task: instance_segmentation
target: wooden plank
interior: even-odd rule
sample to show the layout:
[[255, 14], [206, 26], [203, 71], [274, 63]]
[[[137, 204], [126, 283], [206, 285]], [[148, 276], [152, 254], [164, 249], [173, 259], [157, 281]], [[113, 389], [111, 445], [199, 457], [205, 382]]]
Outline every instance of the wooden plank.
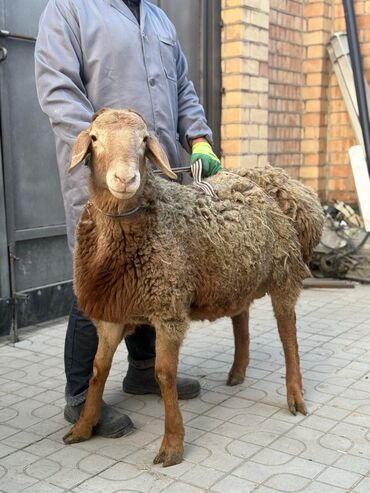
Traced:
[[366, 160], [363, 147], [360, 145], [353, 146], [349, 149], [349, 153], [352, 170], [362, 217], [363, 217], [365, 229], [368, 233], [370, 230], [370, 178], [368, 172]]
[[355, 282], [346, 280], [333, 279], [319, 278], [309, 278], [304, 280], [303, 285], [304, 289], [313, 288], [337, 289], [351, 289], [355, 288]]

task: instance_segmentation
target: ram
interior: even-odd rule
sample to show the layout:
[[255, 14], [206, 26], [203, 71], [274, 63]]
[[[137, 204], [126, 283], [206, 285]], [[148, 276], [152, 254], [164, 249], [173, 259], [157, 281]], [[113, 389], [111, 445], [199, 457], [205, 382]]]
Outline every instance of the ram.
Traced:
[[191, 186], [182, 186], [154, 175], [149, 166], [149, 160], [171, 179], [176, 178], [157, 139], [150, 134], [142, 117], [131, 110], [112, 110], [102, 109], [95, 115], [89, 128], [80, 134], [73, 149], [70, 172], [90, 155], [90, 197], [79, 222], [74, 263], [74, 286], [79, 306], [97, 327], [99, 341], [86, 401], [79, 420], [64, 438], [66, 444], [89, 439], [100, 416], [102, 395], [115, 350], [122, 339], [139, 324], [153, 325], [156, 332], [156, 353], [155, 374], [160, 386], [165, 408], [165, 433], [159, 452], [153, 461], [168, 466], [181, 462], [183, 454], [184, 427], [177, 399], [176, 376], [180, 346], [191, 321], [231, 317], [234, 331], [235, 355], [227, 383], [234, 386], [244, 380], [249, 351], [248, 312], [252, 302], [266, 294], [270, 295], [285, 355], [287, 398], [290, 412], [307, 414], [303, 397], [296, 331], [295, 306], [304, 280], [310, 274], [305, 262], [320, 236], [323, 220], [320, 206], [314, 193], [288, 177], [281, 171], [266, 167], [264, 172], [249, 170], [222, 172], [208, 180], [214, 188], [217, 197], [209, 197]]

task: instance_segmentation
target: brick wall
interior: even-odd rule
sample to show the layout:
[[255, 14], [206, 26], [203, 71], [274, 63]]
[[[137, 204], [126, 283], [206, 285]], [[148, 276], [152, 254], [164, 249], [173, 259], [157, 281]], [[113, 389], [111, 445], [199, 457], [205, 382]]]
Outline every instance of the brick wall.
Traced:
[[303, 6], [302, 1], [292, 1], [270, 0], [269, 53], [269, 126], [268, 132], [269, 142], [268, 147], [270, 164], [286, 168], [291, 176], [298, 178], [301, 160], [302, 103], [302, 94], [303, 78], [302, 69], [303, 47]]
[[228, 167], [251, 166], [260, 165], [267, 162], [268, 146], [268, 82], [269, 0], [222, 0], [222, 16], [224, 24], [222, 35], [222, 49], [223, 93], [221, 138], [223, 157], [223, 166]]
[[299, 175], [301, 180], [308, 185], [312, 186], [325, 199], [327, 184], [327, 139], [328, 117], [328, 74], [332, 70], [326, 48], [331, 36], [332, 22], [332, 0], [323, 0], [305, 2], [303, 11], [304, 23], [303, 45], [304, 47], [302, 68], [304, 79], [304, 84], [302, 90], [303, 112], [302, 119], [302, 161]]
[[[355, 204], [356, 198], [347, 149], [356, 142], [326, 48], [333, 32], [345, 30], [342, 0], [222, 0], [222, 16], [224, 24], [222, 40], [223, 97], [222, 140], [223, 164], [227, 167], [260, 165], [268, 161], [272, 164], [286, 168], [290, 175], [298, 178], [318, 191], [324, 201], [338, 198]], [[366, 77], [370, 81], [370, 0], [355, 0], [355, 6]]]

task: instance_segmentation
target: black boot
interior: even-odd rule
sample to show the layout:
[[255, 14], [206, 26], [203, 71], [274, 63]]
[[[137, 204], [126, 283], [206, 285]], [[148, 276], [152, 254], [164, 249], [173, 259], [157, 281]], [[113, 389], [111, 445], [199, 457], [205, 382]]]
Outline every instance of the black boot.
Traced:
[[[155, 359], [145, 360], [134, 360], [129, 356], [129, 365], [127, 373], [123, 381], [123, 391], [130, 394], [142, 395], [145, 394], [152, 394], [161, 395], [160, 387], [155, 378], [154, 366], [155, 362]], [[177, 377], [177, 386], [178, 398], [182, 400], [192, 399], [198, 396], [200, 392], [200, 383], [195, 379], [187, 377]]]
[[[103, 400], [100, 420], [93, 430], [93, 434], [108, 438], [118, 438], [127, 434], [133, 430], [133, 424], [131, 420], [128, 416], [117, 411], [111, 406], [107, 405]], [[82, 403], [77, 406], [66, 405], [64, 409], [64, 416], [67, 421], [73, 424], [79, 419], [84, 403]]]

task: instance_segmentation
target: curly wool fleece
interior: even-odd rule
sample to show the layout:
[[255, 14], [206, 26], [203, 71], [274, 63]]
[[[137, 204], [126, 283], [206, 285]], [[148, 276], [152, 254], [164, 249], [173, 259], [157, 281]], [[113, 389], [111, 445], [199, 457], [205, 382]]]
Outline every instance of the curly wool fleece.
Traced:
[[[182, 337], [181, 330], [187, 327], [189, 319], [216, 319], [223, 316], [233, 316], [266, 292], [281, 292], [281, 296], [294, 299], [298, 296], [303, 280], [309, 273], [300, 251], [308, 249], [299, 243], [302, 232], [294, 226], [300, 223], [299, 206], [293, 207], [293, 199], [287, 201], [289, 205], [285, 215], [283, 198], [274, 200], [279, 184], [269, 187], [263, 182], [259, 169], [254, 180], [250, 170], [236, 170], [231, 172], [222, 172], [209, 179], [219, 199], [207, 197], [190, 186], [181, 186], [154, 176], [149, 172], [143, 192], [143, 210], [124, 228], [122, 222], [103, 216], [94, 208], [85, 209], [78, 228], [75, 262], [75, 288], [80, 308], [92, 319], [128, 324], [148, 323], [159, 326], [165, 321], [167, 330], [173, 327], [173, 337]], [[267, 182], [285, 178], [274, 171]], [[297, 193], [298, 200], [305, 200], [306, 195]], [[287, 189], [296, 187], [293, 182]], [[263, 188], [255, 184], [259, 180]], [[308, 191], [308, 202], [312, 199]], [[310, 224], [316, 222], [313, 216]]]

